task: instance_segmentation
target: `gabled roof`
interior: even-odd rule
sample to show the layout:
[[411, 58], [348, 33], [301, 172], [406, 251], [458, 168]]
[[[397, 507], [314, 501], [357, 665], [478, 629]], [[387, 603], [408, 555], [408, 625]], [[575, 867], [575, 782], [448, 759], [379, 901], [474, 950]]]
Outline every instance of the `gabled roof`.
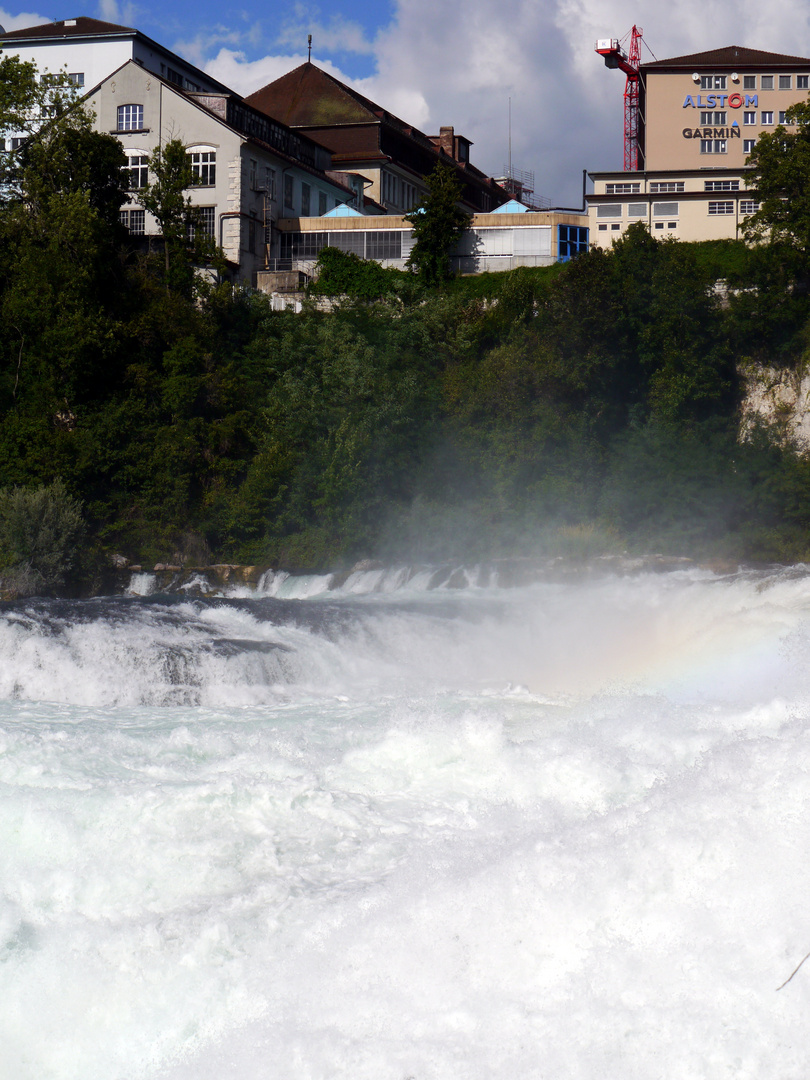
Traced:
[[112, 34], [121, 34], [125, 35], [138, 34], [136, 29], [86, 17], [78, 17], [74, 19], [62, 20], [13, 31], [6, 32], [1, 35], [2, 40], [10, 40], [47, 39], [80, 36], [108, 36]]
[[712, 68], [746, 68], [769, 69], [805, 67], [810, 66], [810, 59], [780, 54], [733, 45], [731, 46], [643, 64], [641, 69], [654, 71], [677, 70], [696, 70]]
[[346, 204], [341, 204], [322, 215], [324, 217], [360, 217], [365, 216], [359, 212]]
[[528, 207], [514, 199], [510, 199], [510, 200], [492, 211], [492, 213], [503, 214], [511, 214], [524, 213], [528, 212]]
[[365, 123], [378, 124], [384, 119], [405, 130], [410, 130], [405, 123], [359, 93], [310, 62], [306, 62], [285, 75], [250, 95], [245, 101], [291, 126], [321, 127]]

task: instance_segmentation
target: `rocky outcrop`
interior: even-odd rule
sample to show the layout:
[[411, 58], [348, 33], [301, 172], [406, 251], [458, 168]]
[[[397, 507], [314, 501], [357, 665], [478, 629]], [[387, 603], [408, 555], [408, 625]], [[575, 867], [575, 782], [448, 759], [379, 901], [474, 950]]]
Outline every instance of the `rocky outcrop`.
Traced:
[[784, 439], [792, 441], [804, 454], [810, 452], [810, 376], [801, 365], [794, 369], [752, 366], [741, 371], [746, 388], [743, 404], [743, 432], [758, 420], [783, 428]]

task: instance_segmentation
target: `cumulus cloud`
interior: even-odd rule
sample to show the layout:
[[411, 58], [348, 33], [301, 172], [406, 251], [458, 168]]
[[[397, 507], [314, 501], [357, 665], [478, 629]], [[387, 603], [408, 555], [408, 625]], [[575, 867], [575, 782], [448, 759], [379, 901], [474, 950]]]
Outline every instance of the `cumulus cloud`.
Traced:
[[38, 14], [25, 12], [18, 14], [13, 14], [5, 10], [0, 8], [0, 25], [6, 31], [10, 31], [29, 28], [30, 27], [47, 23], [53, 21], [49, 18]]
[[354, 21], [345, 19], [339, 14], [332, 15], [326, 22], [311, 17], [301, 5], [295, 5], [294, 14], [282, 22], [277, 38], [278, 44], [282, 46], [303, 46], [309, 34], [313, 37], [313, 58], [334, 53], [351, 53], [361, 55], [374, 54], [374, 44], [360, 24]]
[[[473, 162], [490, 175], [500, 175], [509, 155], [508, 113], [511, 100], [513, 167], [535, 172], [537, 192], [559, 205], [580, 205], [583, 170], [621, 169], [623, 158], [623, 75], [606, 69], [592, 47], [598, 37], [624, 37], [643, 13], [643, 60], [662, 59], [734, 44], [797, 55], [810, 55], [810, 11], [798, 0], [767, 7], [758, 0], [718, 0], [707, 6], [703, 0], [683, 0], [677, 5], [647, 5], [642, 11], [635, 0], [423, 0], [396, 0], [393, 21], [373, 38], [355, 22], [338, 14], [322, 19], [317, 10], [292, 5], [268, 47], [267, 23], [247, 25], [211, 31], [172, 46], [238, 92], [247, 95], [306, 60], [306, 34], [313, 33], [313, 60], [406, 121], [432, 134], [447, 123], [473, 141]], [[350, 55], [373, 58], [375, 72], [370, 78], [352, 79], [334, 61], [351, 68]], [[14, 25], [44, 20], [20, 15]], [[100, 0], [113, 8], [118, 0]]]
[[199, 30], [193, 38], [175, 40], [171, 47], [176, 53], [200, 67], [204, 66], [211, 56], [214, 49], [218, 46], [223, 48], [232, 47], [232, 55], [245, 57], [244, 49], [256, 35], [254, 27], [246, 31], [241, 29], [230, 29], [219, 25]]
[[128, 26], [136, 26], [140, 10], [136, 4], [130, 2], [120, 3], [116, 0], [99, 0], [98, 7], [98, 15], [101, 20]]
[[[582, 169], [605, 170], [623, 167], [623, 75], [606, 69], [593, 48], [598, 37], [624, 37], [641, 14], [637, 0], [449, 0], [398, 0], [396, 20], [376, 41], [377, 75], [365, 85], [367, 94], [385, 105], [405, 89], [417, 90], [427, 106], [427, 118], [413, 121], [432, 130], [448, 123], [474, 141], [473, 162], [489, 173], [499, 173], [508, 155], [508, 109], [511, 96], [513, 166], [535, 172], [538, 192], [563, 205], [578, 205], [581, 199]], [[716, 0], [711, 6], [697, 0], [681, 0], [680, 4], [644, 7], [642, 60], [662, 59], [734, 44], [797, 55], [810, 55], [810, 18], [807, 7], [798, 0], [788, 0], [776, 9], [751, 0]]]
[[[210, 60], [204, 66], [204, 71], [245, 97], [307, 61], [306, 53], [281, 55], [270, 55], [254, 60], [248, 60], [244, 52], [223, 48]], [[342, 82], [360, 87], [359, 82], [351, 78], [329, 61], [319, 61], [317, 66], [333, 75]]]

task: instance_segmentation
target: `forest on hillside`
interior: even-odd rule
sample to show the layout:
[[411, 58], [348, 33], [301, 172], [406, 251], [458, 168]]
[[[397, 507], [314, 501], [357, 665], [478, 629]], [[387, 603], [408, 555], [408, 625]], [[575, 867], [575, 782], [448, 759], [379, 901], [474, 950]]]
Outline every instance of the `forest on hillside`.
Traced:
[[[564, 265], [458, 279], [382, 268], [327, 248], [319, 279], [302, 314], [272, 311], [268, 297], [221, 282], [216, 250], [203, 250], [183, 191], [190, 181], [168, 149], [151, 196], [165, 217], [166, 249], [138, 251], [117, 221], [123, 193], [120, 145], [74, 113], [4, 160], [0, 189], [0, 566], [40, 566], [40, 584], [91, 578], [114, 552], [136, 563], [238, 561], [302, 570], [350, 565], [360, 558], [418, 561], [628, 551], [775, 561], [810, 558], [810, 462], [792, 442], [784, 419], [742, 425], [743, 372], [769, 367], [803, 373], [810, 348], [810, 298], [800, 201], [765, 197], [751, 233], [768, 228], [767, 241], [693, 244], [656, 240], [641, 226], [631, 227], [609, 251], [595, 249]], [[66, 539], [51, 573], [34, 537], [34, 518]], [[793, 212], [784, 229], [775, 217]], [[333, 296], [331, 311], [317, 302]]]

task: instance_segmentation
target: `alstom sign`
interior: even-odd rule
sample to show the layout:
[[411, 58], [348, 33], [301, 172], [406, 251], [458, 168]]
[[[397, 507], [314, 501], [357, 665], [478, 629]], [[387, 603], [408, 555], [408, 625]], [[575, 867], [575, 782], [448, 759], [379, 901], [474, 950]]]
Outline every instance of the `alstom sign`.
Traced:
[[687, 108], [705, 109], [724, 108], [727, 104], [729, 108], [736, 109], [743, 107], [748, 108], [756, 108], [758, 104], [758, 95], [741, 94], [736, 92], [729, 94], [709, 94], [704, 101], [701, 95], [694, 96], [687, 95], [682, 107]]

